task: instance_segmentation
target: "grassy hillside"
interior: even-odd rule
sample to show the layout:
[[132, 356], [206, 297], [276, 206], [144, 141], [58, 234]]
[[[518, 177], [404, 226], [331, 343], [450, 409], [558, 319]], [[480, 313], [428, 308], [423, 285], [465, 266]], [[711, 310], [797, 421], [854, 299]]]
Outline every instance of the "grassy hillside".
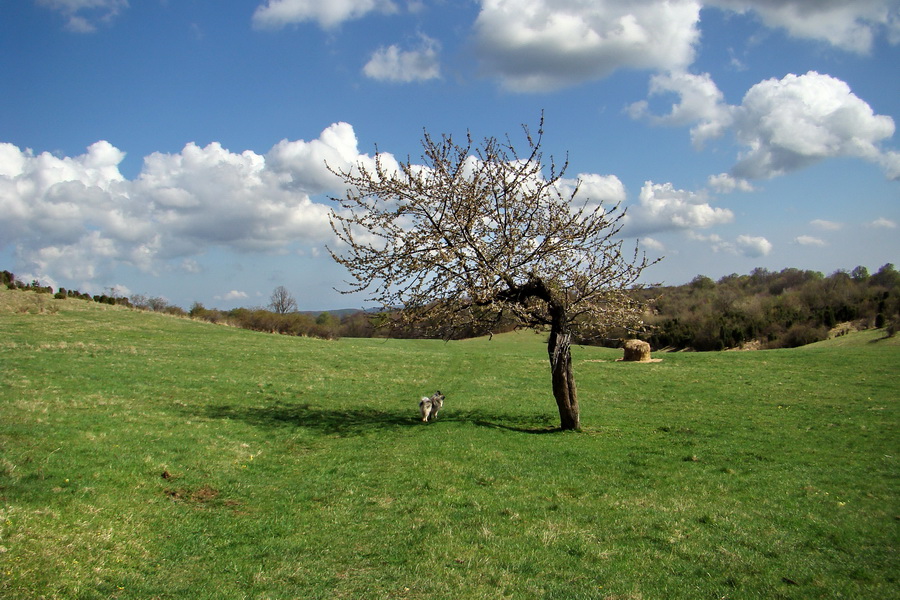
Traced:
[[[664, 598], [900, 598], [898, 546], [898, 344], [838, 342], [792, 350], [712, 354], [674, 353], [653, 364], [616, 363], [621, 351], [597, 348], [573, 349], [585, 431], [559, 434], [543, 340], [530, 332], [458, 342], [343, 339], [337, 342], [269, 335], [81, 301], [59, 300], [0, 290], [0, 366], [5, 390], [0, 399], [0, 598], [469, 598], [649, 599]], [[437, 388], [447, 395], [444, 412], [433, 425], [417, 422], [415, 400]]]
[[818, 342], [809, 345], [810, 348], [865, 347], [869, 346], [874, 347], [895, 346], [900, 346], [900, 335], [895, 335], [890, 337], [886, 336], [884, 330], [864, 330]]

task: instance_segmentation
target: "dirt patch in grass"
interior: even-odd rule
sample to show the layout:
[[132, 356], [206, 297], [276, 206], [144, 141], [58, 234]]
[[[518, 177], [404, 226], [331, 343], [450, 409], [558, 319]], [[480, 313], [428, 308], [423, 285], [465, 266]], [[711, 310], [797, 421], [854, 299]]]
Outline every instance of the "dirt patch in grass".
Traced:
[[220, 494], [218, 490], [207, 485], [205, 485], [195, 490], [187, 488], [171, 489], [167, 489], [163, 492], [175, 502], [184, 502], [203, 505], [210, 503], [217, 499]]
[[241, 501], [232, 499], [224, 499], [220, 498], [220, 491], [208, 485], [204, 485], [196, 489], [186, 488], [165, 489], [164, 494], [171, 499], [173, 503], [180, 504], [197, 508], [218, 507], [224, 507], [231, 510], [235, 516], [245, 516], [250, 514]]

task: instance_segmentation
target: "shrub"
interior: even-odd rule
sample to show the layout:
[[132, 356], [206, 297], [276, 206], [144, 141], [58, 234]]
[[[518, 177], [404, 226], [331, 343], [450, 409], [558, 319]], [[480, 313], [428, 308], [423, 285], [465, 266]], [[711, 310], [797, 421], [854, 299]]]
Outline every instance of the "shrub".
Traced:
[[806, 324], [798, 324], [791, 327], [769, 347], [774, 347], [791, 348], [805, 345], [826, 339], [828, 334], [827, 328], [821, 326], [818, 327]]
[[220, 323], [226, 319], [225, 315], [220, 311], [216, 309], [206, 309], [200, 302], [194, 302], [188, 314], [192, 318], [207, 321], [213, 323]]

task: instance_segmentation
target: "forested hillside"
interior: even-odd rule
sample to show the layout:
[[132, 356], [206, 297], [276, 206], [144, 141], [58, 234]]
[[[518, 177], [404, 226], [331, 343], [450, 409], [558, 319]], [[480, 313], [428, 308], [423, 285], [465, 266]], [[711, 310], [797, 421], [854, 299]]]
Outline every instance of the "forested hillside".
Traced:
[[[839, 270], [826, 277], [823, 273], [789, 268], [776, 273], [759, 267], [747, 275], [732, 274], [715, 281], [705, 276], [698, 276], [685, 285], [647, 288], [633, 292], [648, 304], [648, 331], [637, 336], [647, 340], [655, 350], [666, 348], [711, 351], [742, 347], [765, 348], [795, 347], [818, 341], [856, 329], [884, 328], [887, 335], [894, 335], [900, 323], [900, 274], [891, 263], [881, 266], [873, 275], [862, 265], [850, 271]], [[326, 338], [387, 336], [387, 331], [379, 326], [392, 321], [390, 313], [338, 311], [334, 313], [279, 312], [262, 308], [239, 308], [225, 311], [207, 308], [196, 302], [188, 312], [158, 297], [134, 296], [130, 299], [106, 295], [90, 295], [63, 289], [56, 291], [35, 281], [25, 284], [8, 271], [2, 271], [2, 282], [10, 288], [52, 294], [57, 298], [89, 300], [172, 314], [266, 332]], [[429, 327], [409, 327], [389, 332], [392, 337], [421, 338]], [[474, 328], [462, 332], [463, 338], [511, 330], [513, 324], [500, 322], [491, 332]], [[635, 332], [613, 331], [605, 341], [636, 336]], [[580, 340], [589, 345], [597, 340]]]
[[888, 335], [893, 335], [900, 320], [900, 274], [892, 264], [885, 264], [873, 275], [864, 267], [857, 267], [850, 272], [839, 270], [826, 277], [822, 273], [789, 268], [776, 273], [758, 267], [748, 275], [731, 274], [716, 281], [699, 275], [686, 285], [646, 289], [639, 293], [651, 303], [653, 313], [648, 322], [654, 327], [644, 338], [655, 348], [693, 349], [702, 351], [734, 348], [749, 344], [764, 348], [794, 347], [822, 340], [851, 329], [886, 328]]

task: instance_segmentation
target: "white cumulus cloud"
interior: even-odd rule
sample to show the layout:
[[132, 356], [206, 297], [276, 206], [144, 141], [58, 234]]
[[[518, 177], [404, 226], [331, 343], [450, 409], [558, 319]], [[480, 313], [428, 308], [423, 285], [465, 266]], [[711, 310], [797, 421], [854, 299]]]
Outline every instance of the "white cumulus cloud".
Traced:
[[900, 41], [900, 5], [894, 0], [707, 0], [707, 4], [743, 13], [751, 11], [757, 15], [766, 26], [773, 28], [783, 28], [793, 37], [822, 41], [845, 50], [864, 54], [870, 51], [876, 38], [883, 33], [891, 44]]
[[744, 235], [739, 235], [736, 240], [736, 245], [739, 251], [746, 256], [752, 258], [765, 256], [769, 254], [774, 246], [764, 237]]
[[900, 180], [900, 152], [890, 150], [881, 154], [877, 161], [883, 169], [890, 180]]
[[563, 178], [557, 183], [561, 193], [566, 196], [571, 195], [577, 188], [578, 192], [574, 203], [591, 205], [602, 204], [612, 206], [624, 202], [626, 198], [626, 191], [624, 185], [616, 175], [609, 175], [581, 173], [575, 179]]
[[735, 133], [739, 142], [746, 147], [734, 169], [735, 176], [750, 178], [769, 178], [799, 169], [830, 157], [849, 156], [880, 162], [882, 153], [877, 145], [894, 134], [894, 121], [888, 116], [875, 114], [869, 105], [854, 94], [846, 83], [838, 79], [812, 71], [804, 75], [789, 74], [780, 80], [772, 79], [758, 83], [749, 90], [735, 113]]
[[891, 220], [884, 217], [879, 217], [873, 221], [869, 224], [871, 227], [889, 229], [894, 229], [898, 227], [897, 223]]
[[826, 242], [822, 239], [807, 235], [799, 235], [794, 240], [796, 244], [807, 246], [825, 246]]
[[432, 38], [423, 35], [417, 48], [410, 50], [402, 50], [396, 45], [380, 48], [375, 51], [363, 70], [366, 76], [376, 80], [406, 83], [416, 81], [423, 81], [440, 78], [440, 64], [438, 56], [440, 48], [440, 44]]
[[590, 80], [601, 79], [621, 68], [660, 70], [681, 70], [693, 62], [695, 44], [699, 38], [698, 22], [701, 4], [694, 0], [673, 0], [663, 3], [653, 0], [481, 0], [481, 10], [475, 24], [475, 31], [478, 55], [488, 73], [498, 76], [508, 88], [520, 91], [546, 91]]
[[724, 96], [708, 73], [697, 75], [684, 72], [671, 72], [651, 76], [649, 97], [671, 94], [679, 96], [679, 103], [672, 104], [670, 112], [664, 115], [654, 115], [649, 112], [649, 105], [647, 101], [641, 101], [629, 106], [629, 112], [633, 118], [645, 118], [657, 125], [683, 126], [692, 125], [690, 132], [693, 143], [701, 148], [705, 141], [721, 136], [732, 123], [732, 108], [724, 102]]
[[372, 12], [392, 13], [398, 9], [391, 0], [268, 0], [263, 4], [259, 5], [253, 15], [253, 23], [256, 27], [273, 29], [304, 22], [314, 21], [324, 28], [332, 28], [348, 20], [358, 19]]
[[754, 191], [754, 187], [747, 180], [734, 177], [726, 173], [709, 176], [707, 185], [712, 190], [718, 193], [731, 193], [736, 191], [745, 192], [749, 192]]
[[640, 245], [647, 249], [652, 250], [659, 252], [665, 251], [665, 245], [661, 242], [653, 238], [649, 237], [645, 237], [640, 239]]
[[739, 235], [734, 242], [727, 241], [717, 234], [705, 235], [690, 231], [687, 231], [687, 237], [693, 240], [708, 243], [712, 251], [716, 253], [722, 252], [732, 254], [741, 254], [747, 257], [756, 258], [768, 255], [774, 246], [764, 237], [745, 235]]
[[811, 225], [819, 229], [827, 231], [837, 231], [843, 227], [842, 223], [821, 219], [815, 219], [810, 222]]
[[742, 180], [767, 179], [798, 170], [829, 158], [842, 157], [860, 158], [881, 166], [889, 179], [900, 178], [900, 153], [880, 148], [882, 143], [894, 135], [894, 120], [888, 115], [877, 115], [867, 103], [854, 94], [846, 83], [834, 77], [811, 71], [803, 75], [788, 74], [781, 79], [764, 80], [749, 89], [739, 106], [727, 106], [710, 77], [681, 74], [658, 75], [651, 80], [651, 95], [666, 92], [676, 93], [682, 99], [665, 115], [651, 115], [645, 102], [633, 104], [629, 111], [632, 116], [646, 118], [655, 124], [695, 124], [690, 131], [696, 146], [731, 131], [742, 149], [730, 174], [731, 180], [717, 179], [712, 184], [728, 185]]
[[118, 231], [121, 226], [128, 227], [125, 215], [130, 209], [122, 197], [124, 180], [117, 168], [125, 154], [104, 141], [92, 144], [82, 156], [58, 158], [46, 152], [36, 156], [29, 150], [22, 150], [11, 144], [0, 144], [0, 211], [4, 216], [4, 237], [8, 240], [45, 237], [61, 243], [70, 243], [80, 238], [84, 224], [94, 228], [111, 228]]
[[[0, 214], [4, 214], [4, 234], [0, 245], [12, 247], [23, 271], [34, 272], [42, 281], [64, 279], [83, 288], [121, 265], [129, 265], [151, 273], [166, 268], [182, 268], [194, 272], [201, 268], [192, 258], [217, 245], [247, 252], [284, 252], [291, 243], [318, 245], [331, 238], [327, 206], [312, 200], [311, 195], [328, 191], [341, 193], [342, 181], [327, 170], [326, 162], [336, 169], [348, 169], [359, 162], [371, 165], [374, 159], [358, 153], [356, 136], [350, 124], [337, 123], [325, 129], [316, 140], [280, 141], [265, 156], [249, 151], [234, 153], [215, 142], [202, 147], [190, 142], [178, 153], [154, 153], [145, 157], [142, 170], [134, 180], [126, 180], [118, 170], [125, 153], [103, 140], [90, 146], [83, 155], [59, 158], [48, 153], [35, 154], [10, 144], [0, 144]], [[385, 155], [386, 164], [396, 164], [392, 156]]]
[[246, 299], [249, 297], [247, 293], [242, 291], [236, 290], [232, 290], [224, 294], [213, 297], [218, 300], [230, 301], [235, 300], [241, 300]]
[[638, 203], [628, 207], [625, 222], [625, 232], [631, 235], [670, 230], [684, 230], [701, 229], [732, 222], [735, 215], [728, 209], [712, 207], [709, 203], [706, 194], [677, 189], [670, 183], [656, 184], [647, 180], [641, 190]]
[[371, 159], [359, 154], [357, 137], [351, 124], [340, 122], [331, 125], [322, 132], [318, 139], [309, 141], [299, 140], [294, 141], [283, 140], [276, 144], [265, 156], [266, 167], [276, 176], [283, 185], [312, 194], [320, 193], [326, 190], [333, 189], [338, 181], [337, 177], [327, 168], [346, 169], [361, 161], [371, 164]]
[[274, 250], [282, 247], [291, 239], [324, 238], [324, 228], [327, 224], [327, 208], [312, 202], [306, 194], [293, 191], [282, 185], [288, 179], [274, 174], [266, 166], [265, 157], [249, 151], [238, 154], [230, 152], [216, 142], [205, 147], [189, 144], [178, 154], [155, 153], [145, 158], [143, 170], [133, 185], [133, 195], [142, 205], [152, 208], [151, 217], [163, 233], [161, 252], [177, 255], [192, 254], [209, 245], [223, 245], [244, 250]]
[[90, 33], [95, 32], [99, 23], [110, 23], [123, 10], [129, 5], [127, 0], [36, 0], [37, 4], [60, 13], [67, 20], [65, 28], [70, 31], [78, 33]]

